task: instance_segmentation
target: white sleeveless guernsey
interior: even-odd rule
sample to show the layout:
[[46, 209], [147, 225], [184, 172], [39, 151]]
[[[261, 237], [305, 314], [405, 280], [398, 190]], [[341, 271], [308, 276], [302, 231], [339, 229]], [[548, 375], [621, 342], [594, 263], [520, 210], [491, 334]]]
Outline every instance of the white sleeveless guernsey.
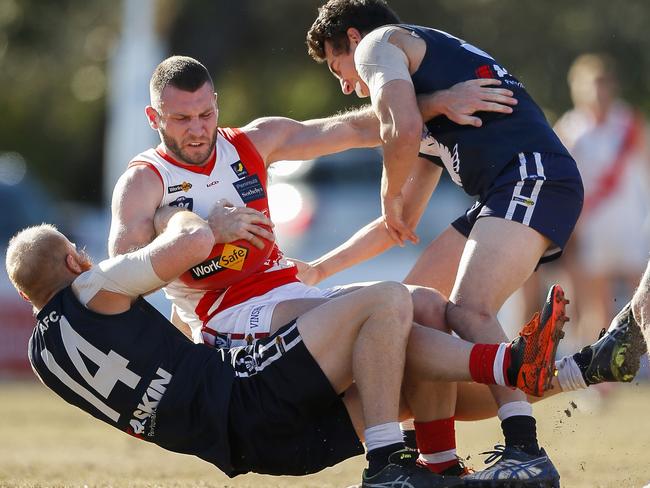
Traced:
[[[215, 149], [206, 165], [199, 167], [183, 164], [164, 152], [162, 145], [145, 151], [130, 161], [129, 166], [145, 165], [151, 168], [159, 177], [163, 186], [164, 194], [159, 206], [183, 206], [205, 218], [217, 200], [225, 199], [236, 206], [250, 206], [259, 210], [263, 208], [268, 209], [267, 192], [267, 176], [265, 164], [249, 138], [239, 129], [219, 128]], [[228, 308], [264, 294], [277, 287], [298, 281], [296, 266], [283, 259], [283, 254], [276, 245], [265, 263], [245, 279], [224, 289], [207, 291], [190, 288], [177, 279], [164, 288], [165, 295], [176, 305], [180, 318], [190, 326], [195, 342], [203, 342], [203, 337], [215, 336], [220, 333], [218, 324], [208, 323], [211, 317]]]

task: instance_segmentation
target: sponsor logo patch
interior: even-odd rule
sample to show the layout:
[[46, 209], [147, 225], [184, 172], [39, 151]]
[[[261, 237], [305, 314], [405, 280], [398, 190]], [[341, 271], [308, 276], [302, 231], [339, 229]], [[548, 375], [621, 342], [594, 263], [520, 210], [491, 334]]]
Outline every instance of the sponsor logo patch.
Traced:
[[241, 161], [238, 161], [230, 165], [233, 170], [238, 178], [242, 178], [248, 176], [248, 173], [246, 169]]
[[230, 244], [225, 244], [219, 262], [221, 267], [239, 271], [242, 270], [248, 251], [248, 249]]
[[248, 251], [248, 249], [230, 244], [225, 244], [222, 253], [219, 258], [215, 258], [205, 261], [194, 267], [190, 270], [192, 277], [196, 280], [200, 280], [206, 278], [226, 269], [230, 269], [240, 271], [243, 267]]
[[242, 199], [244, 203], [246, 203], [266, 197], [264, 189], [258, 175], [252, 175], [233, 183], [233, 185]]
[[535, 201], [529, 198], [518, 196], [513, 196], [512, 199], [514, 201], [527, 206], [531, 206], [535, 204]]
[[476, 68], [475, 73], [476, 77], [479, 78], [495, 78], [497, 77], [495, 73], [490, 65], [483, 65]]
[[180, 196], [175, 200], [168, 205], [176, 207], [181, 207], [185, 208], [189, 210], [193, 210], [193, 198], [186, 197], [184, 196]]
[[228, 349], [231, 347], [232, 341], [228, 334], [224, 334], [218, 333], [216, 334], [214, 347], [217, 348], [223, 348]]
[[133, 436], [141, 438], [145, 435], [149, 437], [155, 436], [156, 416], [158, 405], [166, 391], [166, 389], [172, 379], [172, 375], [161, 367], [156, 371], [157, 377], [153, 379], [144, 393], [140, 402], [137, 406], [132, 415], [127, 432]]
[[184, 182], [178, 185], [173, 185], [168, 187], [168, 190], [167, 188], [169, 194], [174, 193], [181, 191], [187, 192], [192, 188], [192, 184], [184, 181]]
[[255, 328], [259, 327], [260, 323], [260, 314], [264, 306], [257, 306], [252, 309], [250, 316], [249, 322], [250, 328]]

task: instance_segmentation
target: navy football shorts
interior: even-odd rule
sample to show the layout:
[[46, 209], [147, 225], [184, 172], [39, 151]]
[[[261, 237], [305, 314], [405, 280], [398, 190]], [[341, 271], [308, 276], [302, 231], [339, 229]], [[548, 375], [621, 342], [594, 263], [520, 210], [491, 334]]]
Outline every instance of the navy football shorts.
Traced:
[[236, 375], [230, 403], [229, 422], [231, 449], [231, 463], [234, 469], [230, 476], [250, 472], [275, 475], [303, 475], [316, 472], [364, 452], [342, 400], [307, 349], [293, 320], [268, 338], [260, 339], [250, 346], [232, 348], [228, 353]]
[[566, 155], [533, 152], [519, 154], [509, 163], [475, 204], [450, 225], [468, 238], [475, 222], [482, 217], [498, 217], [518, 222], [534, 229], [552, 241], [553, 246], [549, 248], [541, 259], [540, 263], [551, 261], [560, 256], [574, 228], [582, 208], [584, 194], [582, 180], [574, 160]]

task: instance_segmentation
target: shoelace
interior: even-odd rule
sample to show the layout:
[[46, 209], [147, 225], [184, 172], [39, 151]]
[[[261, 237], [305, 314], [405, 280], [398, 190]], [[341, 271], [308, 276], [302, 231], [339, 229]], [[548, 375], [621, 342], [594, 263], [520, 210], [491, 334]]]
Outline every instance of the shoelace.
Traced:
[[498, 444], [494, 446], [494, 449], [490, 451], [481, 452], [480, 455], [489, 455], [484, 461], [485, 464], [490, 464], [501, 459], [505, 453], [506, 446]]
[[462, 471], [460, 475], [458, 476], [462, 477], [471, 474], [475, 473], [475, 470], [472, 468], [467, 466], [462, 458], [461, 458], [457, 456], [459, 466], [460, 466]]

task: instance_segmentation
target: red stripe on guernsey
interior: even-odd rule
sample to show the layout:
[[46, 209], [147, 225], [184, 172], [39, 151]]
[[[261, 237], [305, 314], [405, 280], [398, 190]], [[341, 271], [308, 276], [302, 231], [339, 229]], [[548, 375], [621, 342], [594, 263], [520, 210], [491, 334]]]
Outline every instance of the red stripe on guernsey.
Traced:
[[469, 367], [471, 376], [474, 382], [485, 384], [496, 384], [494, 376], [494, 363], [499, 346], [498, 344], [475, 344], [470, 353], [470, 362]]
[[145, 166], [149, 168], [156, 173], [156, 174], [160, 180], [164, 188], [164, 184], [163, 179], [159, 171], [152, 163], [145, 161], [132, 161], [128, 164], [127, 168], [129, 168], [137, 166]]
[[[225, 290], [219, 290], [206, 292], [197, 305], [195, 312], [201, 321], [205, 324], [216, 314], [226, 309], [244, 302], [254, 297], [262, 295], [280, 286], [290, 283], [299, 281], [297, 277], [297, 268], [293, 266], [272, 271], [267, 271], [278, 263], [284, 257], [279, 248], [275, 245], [267, 261], [249, 277], [231, 286]], [[220, 135], [234, 146], [244, 167], [249, 175], [257, 174], [266, 193], [267, 191], [267, 172], [265, 162], [248, 136], [238, 128], [218, 128]], [[270, 217], [267, 197], [247, 203], [248, 207], [264, 212]], [[215, 310], [209, 312], [217, 300], [223, 297]]]
[[635, 113], [630, 118], [615, 158], [606, 171], [598, 179], [591, 192], [585, 196], [582, 214], [583, 216], [592, 211], [611, 196], [620, 184], [626, 166], [630, 156], [642, 140], [644, 128], [643, 120], [639, 115]]
[[[298, 282], [297, 273], [297, 268], [293, 266], [287, 268], [283, 268], [276, 271], [262, 272], [257, 272], [242, 281], [231, 286], [225, 290], [213, 291], [206, 292], [200, 300], [195, 310], [196, 314], [200, 318], [204, 325], [216, 314], [233, 306], [244, 302], [254, 297], [262, 295], [278, 287], [289, 283]], [[217, 308], [211, 312], [210, 311], [213, 305], [223, 294], [223, 299]]]
[[206, 175], [210, 175], [216, 163], [216, 146], [213, 150], [207, 163], [201, 166], [185, 164], [177, 160], [167, 153], [166, 154], [164, 146], [161, 144], [155, 149], [157, 154], [171, 164], [191, 172]]

